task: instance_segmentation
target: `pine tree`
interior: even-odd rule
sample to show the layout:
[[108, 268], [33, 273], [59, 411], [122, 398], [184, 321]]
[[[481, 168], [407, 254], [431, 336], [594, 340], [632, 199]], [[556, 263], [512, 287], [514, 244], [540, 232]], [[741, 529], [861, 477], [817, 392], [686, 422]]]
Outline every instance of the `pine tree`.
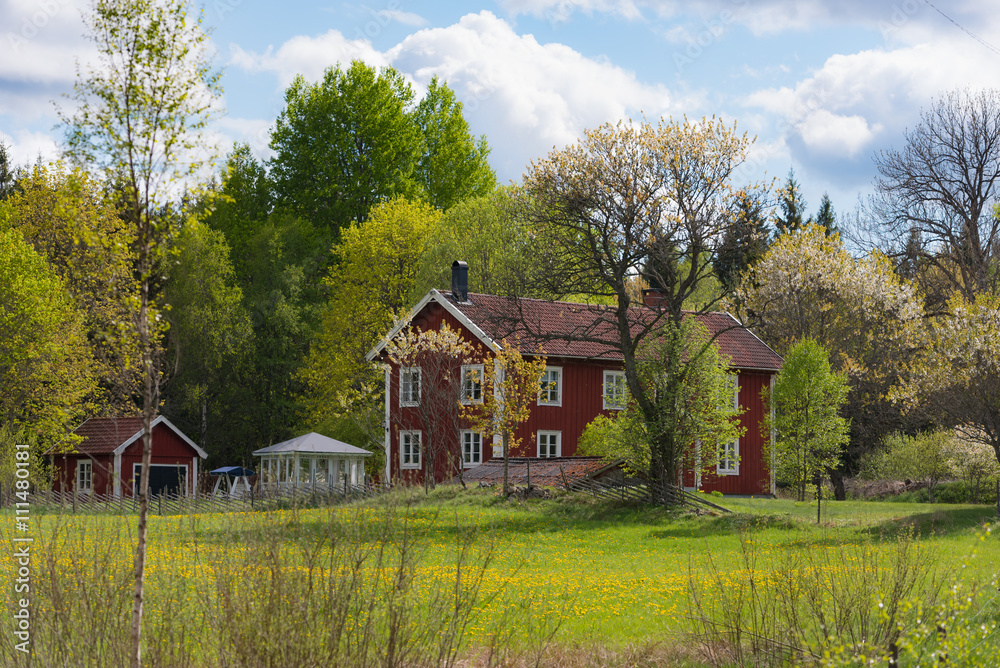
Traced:
[[826, 229], [827, 237], [835, 233], [839, 233], [839, 229], [836, 222], [836, 215], [831, 201], [827, 193], [823, 194], [819, 210], [816, 216], [815, 222]]
[[790, 168], [785, 184], [780, 191], [780, 197], [779, 206], [782, 214], [775, 217], [775, 236], [796, 231], [813, 221], [811, 217], [804, 221], [802, 215], [807, 205], [800, 192], [800, 184], [794, 179], [794, 169]]
[[727, 228], [713, 264], [716, 273], [726, 292], [734, 291], [743, 273], [763, 257], [769, 246], [770, 233], [767, 221], [766, 205], [759, 193], [741, 190], [736, 195], [731, 214], [731, 225]]

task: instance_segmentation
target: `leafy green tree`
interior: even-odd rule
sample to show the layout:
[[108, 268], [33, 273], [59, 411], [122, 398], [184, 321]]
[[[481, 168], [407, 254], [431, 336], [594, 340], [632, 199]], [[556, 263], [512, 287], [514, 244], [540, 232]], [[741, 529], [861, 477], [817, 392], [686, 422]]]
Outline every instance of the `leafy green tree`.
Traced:
[[18, 190], [2, 205], [8, 208], [12, 224], [19, 229], [65, 284], [84, 320], [99, 382], [96, 395], [87, 401], [94, 412], [117, 415], [134, 410], [133, 391], [141, 385], [141, 367], [138, 354], [138, 341], [133, 325], [133, 316], [139, 288], [135, 276], [130, 230], [109, 202], [102, 197], [100, 183], [78, 169], [68, 169], [61, 163], [37, 164], [23, 173]]
[[166, 313], [170, 328], [168, 332], [168, 365], [172, 377], [164, 392], [165, 406], [169, 407], [171, 416], [181, 424], [196, 426], [201, 446], [210, 452], [216, 449], [208, 440], [210, 412], [215, 434], [221, 442], [228, 429], [218, 429], [227, 419], [219, 404], [227, 383], [233, 379], [229, 373], [241, 364], [247, 348], [252, 345], [250, 320], [242, 302], [242, 292], [236, 283], [224, 235], [211, 229], [195, 218], [190, 218], [174, 241], [163, 298], [171, 306]]
[[[684, 466], [692, 470], [711, 471], [718, 465], [721, 452], [719, 448], [695, 447], [695, 444], [729, 444], [744, 434], [744, 428], [737, 423], [742, 410], [735, 406], [733, 400], [734, 390], [728, 360], [713, 343], [705, 327], [692, 318], [685, 318], [679, 328], [668, 322], [658, 336], [645, 341], [641, 355], [641, 383], [653, 395], [657, 416], [657, 421], [649, 422], [630, 398], [626, 403], [626, 408], [613, 417], [600, 416], [587, 426], [580, 443], [580, 454], [598, 455], [611, 459], [624, 458], [628, 468], [636, 474], [648, 471], [653, 445], [662, 432], [671, 432], [678, 441], [691, 444], [683, 452]], [[674, 359], [686, 359], [682, 383], [675, 391], [662, 372], [670, 368]]]
[[1000, 295], [981, 293], [972, 303], [957, 295], [948, 303], [949, 313], [930, 321], [913, 343], [921, 351], [910, 368], [906, 383], [897, 388], [893, 397], [919, 409], [924, 416], [941, 424], [953, 426], [959, 436], [973, 443], [981, 443], [990, 447], [1000, 463]]
[[251, 260], [252, 241], [258, 230], [268, 218], [273, 208], [273, 195], [271, 183], [263, 165], [258, 162], [247, 144], [237, 144], [228, 156], [222, 175], [221, 186], [208, 201], [207, 212], [204, 219], [209, 226], [224, 233], [230, 252], [230, 258], [238, 275], [245, 276]]
[[797, 231], [804, 226], [813, 222], [812, 218], [803, 219], [803, 214], [807, 206], [801, 195], [800, 184], [794, 179], [794, 168], [790, 169], [784, 185], [779, 191], [779, 206], [780, 212], [775, 218], [775, 236]]
[[[858, 261], [851, 257], [836, 234], [828, 237], [824, 229], [813, 225], [778, 238], [750, 274], [745, 276], [734, 300], [743, 319], [754, 323], [763, 341], [784, 356], [799, 339], [812, 338], [828, 351], [833, 370], [847, 374], [850, 390], [843, 414], [851, 419], [851, 443], [845, 463], [848, 473], [856, 466], [859, 457], [893, 431], [912, 428], [910, 411], [904, 403], [893, 400], [890, 395], [906, 379], [917, 348], [915, 339], [924, 317], [921, 301], [913, 285], [899, 278], [887, 257], [877, 253]], [[841, 471], [830, 471], [839, 499], [843, 495]]]
[[457, 100], [454, 92], [434, 75], [424, 97], [416, 107], [414, 118], [423, 136], [423, 152], [417, 164], [415, 176], [423, 191], [425, 199], [436, 207], [446, 211], [466, 198], [487, 196], [497, 187], [496, 176], [487, 160], [490, 150], [484, 135], [474, 138], [462, 113], [463, 104]]
[[[35, 435], [40, 448], [61, 444], [69, 427], [88, 409], [87, 398], [94, 395], [96, 384], [82, 314], [76, 309], [64, 283], [39, 254], [27, 243], [19, 230], [11, 228], [0, 207], [0, 388], [0, 427], [15, 433], [23, 429]], [[32, 456], [41, 457], [41, 450], [36, 450]]]
[[309, 388], [306, 398], [306, 414], [311, 423], [323, 425], [329, 430], [356, 417], [361, 417], [368, 423], [367, 412], [375, 410], [383, 389], [373, 367], [365, 361], [365, 355], [412, 304], [408, 298], [412, 292], [420, 258], [425, 250], [430, 230], [438, 224], [441, 214], [428, 204], [397, 198], [375, 207], [367, 221], [347, 228], [333, 252], [339, 261], [324, 282], [329, 292], [329, 298], [322, 311], [320, 332], [311, 347], [301, 377]]
[[150, 428], [159, 404], [160, 359], [159, 329], [151, 293], [159, 252], [166, 234], [164, 221], [157, 215], [171, 198], [171, 180], [193, 173], [201, 165], [192, 151], [203, 148], [198, 140], [220, 91], [218, 73], [212, 70], [206, 33], [202, 30], [201, 17], [191, 17], [187, 0], [94, 0], [92, 11], [85, 18], [87, 35], [96, 47], [97, 65], [79, 71], [72, 98], [76, 103], [71, 110], [59, 112], [66, 128], [66, 153], [77, 165], [102, 173], [108, 185], [116, 190], [122, 217], [134, 230], [136, 266], [140, 287], [135, 323], [143, 369], [143, 452], [139, 490], [139, 515], [135, 564], [135, 590], [132, 620], [130, 665], [140, 668], [151, 442]]
[[842, 449], [848, 440], [849, 423], [838, 414], [848, 390], [845, 376], [832, 372], [826, 351], [813, 339], [806, 338], [794, 344], [789, 350], [769, 398], [774, 417], [768, 420], [766, 427], [773, 429], [775, 436], [774, 446], [777, 478], [795, 486], [799, 501], [804, 501], [807, 483], [818, 480], [827, 470], [839, 466]]
[[299, 75], [285, 93], [286, 106], [279, 116], [272, 132], [270, 145], [275, 154], [270, 163], [277, 203], [334, 232], [365, 220], [373, 205], [397, 195], [415, 195], [419, 191], [414, 174], [424, 147], [420, 129], [412, 113], [414, 95], [410, 86], [399, 72], [390, 67], [377, 71], [360, 61], [353, 61], [346, 70], [339, 66], [328, 68], [320, 82], [310, 85]]
[[550, 296], [536, 279], [540, 269], [536, 236], [526, 214], [523, 193], [512, 187], [506, 187], [484, 196], [464, 200], [446, 211], [431, 229], [419, 265], [410, 301], [415, 303], [432, 288], [450, 289], [452, 261], [466, 260], [469, 265], [469, 290], [473, 292], [543, 298]]
[[821, 203], [814, 222], [825, 229], [828, 236], [837, 233], [839, 234], [839, 229], [836, 222], [836, 215], [831, 201], [827, 193], [824, 193]]
[[0, 139], [0, 202], [8, 197], [15, 191], [16, 177], [16, 169], [12, 162], [9, 150], [9, 146]]
[[770, 231], [768, 225], [768, 207], [762, 193], [744, 189], [735, 193], [730, 212], [732, 222], [727, 228], [714, 262], [715, 273], [721, 283], [725, 292], [731, 293], [737, 288], [741, 275], [762, 258], [768, 247], [770, 239]]
[[919, 433], [913, 436], [898, 432], [891, 433], [884, 439], [879, 450], [871, 453], [866, 459], [862, 468], [866, 477], [873, 479], [911, 480], [922, 482], [927, 487], [929, 501], [933, 503], [935, 487], [952, 472], [949, 460], [952, 439], [947, 431], [938, 430], [929, 432]]
[[[607, 125], [587, 131], [579, 143], [554, 152], [533, 166], [525, 178], [537, 230], [541, 287], [554, 294], [585, 296], [593, 301], [608, 300], [612, 305], [591, 307], [596, 326], [570, 333], [573, 338], [608, 345], [607, 332], [614, 332], [613, 345], [621, 352], [628, 389], [651, 433], [650, 477], [673, 484], [681, 471], [689, 444], [672, 431], [655, 429], [662, 420], [653, 391], [642, 384], [639, 350], [644, 340], [657, 337], [667, 320], [680, 329], [686, 303], [713, 272], [713, 262], [731, 218], [725, 214], [730, 192], [729, 178], [745, 158], [751, 140], [715, 119], [703, 119], [699, 123], [670, 121], [632, 125]], [[637, 324], [634, 314], [636, 268], [642, 268], [646, 282], [659, 294], [645, 321]], [[663, 372], [665, 397], [680, 397], [687, 365], [683, 358], [673, 357]], [[716, 301], [702, 304], [699, 311], [711, 309]], [[531, 332], [544, 338], [546, 332]]]

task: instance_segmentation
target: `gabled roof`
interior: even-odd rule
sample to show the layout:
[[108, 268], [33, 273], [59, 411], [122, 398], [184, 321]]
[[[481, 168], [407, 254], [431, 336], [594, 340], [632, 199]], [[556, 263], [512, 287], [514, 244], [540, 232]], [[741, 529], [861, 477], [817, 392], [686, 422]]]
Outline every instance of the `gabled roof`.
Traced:
[[309, 433], [277, 444], [253, 451], [252, 456], [300, 452], [305, 453], [353, 455], [358, 456], [372, 456], [371, 452], [363, 449], [313, 432]]
[[[622, 355], [618, 347], [612, 307], [567, 302], [469, 293], [465, 301], [455, 302], [450, 293], [432, 290], [411, 311], [366, 357], [371, 360], [378, 356], [391, 339], [409, 324], [431, 302], [439, 304], [494, 351], [501, 341], [515, 342], [523, 354], [537, 354], [544, 350], [546, 356], [591, 359], [622, 360]], [[695, 316], [716, 338], [720, 351], [730, 358], [733, 367], [738, 369], [775, 371], [781, 367], [782, 358], [727, 312], [709, 312]], [[631, 310], [633, 332], [650, 323], [656, 312], [650, 308], [639, 306]]]
[[[75, 452], [65, 454], [85, 454], [92, 455], [105, 454], [120, 455], [133, 443], [140, 439], [143, 433], [143, 419], [139, 417], [123, 417], [119, 418], [90, 418], [74, 430], [75, 435], [83, 438], [75, 447]], [[170, 429], [188, 445], [197, 452], [200, 458], [207, 458], [207, 453], [170, 422], [165, 416], [159, 415], [152, 422], [151, 429], [161, 424]], [[56, 450], [50, 450], [48, 454], [53, 454]]]

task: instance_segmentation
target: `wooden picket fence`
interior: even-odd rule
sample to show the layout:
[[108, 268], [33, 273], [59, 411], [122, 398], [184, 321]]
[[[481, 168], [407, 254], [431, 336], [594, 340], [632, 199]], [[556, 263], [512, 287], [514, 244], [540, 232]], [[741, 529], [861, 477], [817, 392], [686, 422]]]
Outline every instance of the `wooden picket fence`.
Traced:
[[[314, 488], [294, 488], [267, 490], [256, 490], [236, 496], [221, 494], [202, 493], [196, 496], [165, 494], [150, 496], [149, 511], [152, 515], [180, 515], [202, 513], [250, 512], [298, 507], [323, 507], [374, 496], [386, 490], [385, 486], [369, 484], [365, 485], [350, 485], [345, 488], [326, 489]], [[49, 511], [91, 514], [104, 513], [123, 514], [138, 513], [138, 499], [134, 497], [92, 494], [80, 495], [70, 492], [40, 491], [31, 492], [28, 498], [32, 511]], [[2, 505], [8, 507], [18, 499], [2, 498]]]

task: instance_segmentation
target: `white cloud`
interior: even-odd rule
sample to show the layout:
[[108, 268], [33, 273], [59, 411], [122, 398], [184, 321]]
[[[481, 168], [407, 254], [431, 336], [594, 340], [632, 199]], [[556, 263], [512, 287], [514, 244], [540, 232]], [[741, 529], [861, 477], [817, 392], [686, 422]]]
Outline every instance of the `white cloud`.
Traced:
[[414, 27], [421, 27], [427, 25], [428, 21], [420, 15], [411, 12], [389, 9], [379, 11], [379, 15], [391, 21]]
[[51, 135], [43, 132], [20, 131], [10, 135], [0, 131], [0, 141], [9, 147], [9, 154], [14, 165], [23, 166], [33, 164], [40, 156], [45, 161], [56, 159], [59, 155], [59, 149]]
[[843, 170], [845, 160], [865, 167], [855, 171], [857, 180], [864, 181], [870, 178], [870, 154], [875, 150], [901, 144], [904, 129], [918, 123], [921, 108], [925, 108], [943, 93], [958, 87], [988, 87], [997, 85], [993, 76], [1000, 62], [1000, 57], [984, 57], [981, 47], [959, 37], [904, 48], [867, 50], [854, 54], [832, 56], [815, 72], [792, 88], [763, 89], [747, 97], [744, 104], [775, 114], [779, 120], [779, 131], [795, 159], [817, 171]]
[[347, 40], [335, 30], [315, 38], [297, 37], [262, 55], [235, 50], [233, 64], [250, 69], [274, 71], [284, 83], [300, 70], [308, 79], [317, 80], [326, 66], [358, 57], [373, 65], [391, 64], [422, 88], [435, 74], [445, 80], [465, 104], [465, 115], [476, 134], [486, 134], [493, 149], [491, 160], [503, 179], [517, 177], [531, 159], [540, 157], [553, 148], [576, 140], [586, 128], [644, 113], [652, 118], [687, 110], [664, 85], [644, 84], [631, 72], [606, 61], [589, 58], [563, 44], [540, 44], [532, 35], [518, 35], [509, 24], [487, 11], [463, 17], [458, 23], [445, 28], [425, 29], [412, 34], [385, 53], [375, 51], [367, 41]]
[[513, 15], [529, 15], [546, 20], [553, 24], [559, 23], [569, 20], [575, 12], [579, 11], [589, 15], [595, 13], [604, 13], [617, 15], [630, 20], [640, 19], [642, 15], [638, 6], [630, 0], [500, 0], [499, 4], [507, 12]]
[[341, 63], [347, 64], [356, 59], [378, 67], [389, 64], [381, 52], [374, 48], [368, 39], [348, 39], [339, 31], [331, 30], [317, 37], [296, 36], [281, 45], [276, 51], [270, 48], [262, 54], [245, 51], [237, 45], [231, 45], [229, 64], [250, 71], [269, 71], [277, 73], [280, 85], [283, 89], [300, 73], [309, 81], [319, 80], [328, 67]]

